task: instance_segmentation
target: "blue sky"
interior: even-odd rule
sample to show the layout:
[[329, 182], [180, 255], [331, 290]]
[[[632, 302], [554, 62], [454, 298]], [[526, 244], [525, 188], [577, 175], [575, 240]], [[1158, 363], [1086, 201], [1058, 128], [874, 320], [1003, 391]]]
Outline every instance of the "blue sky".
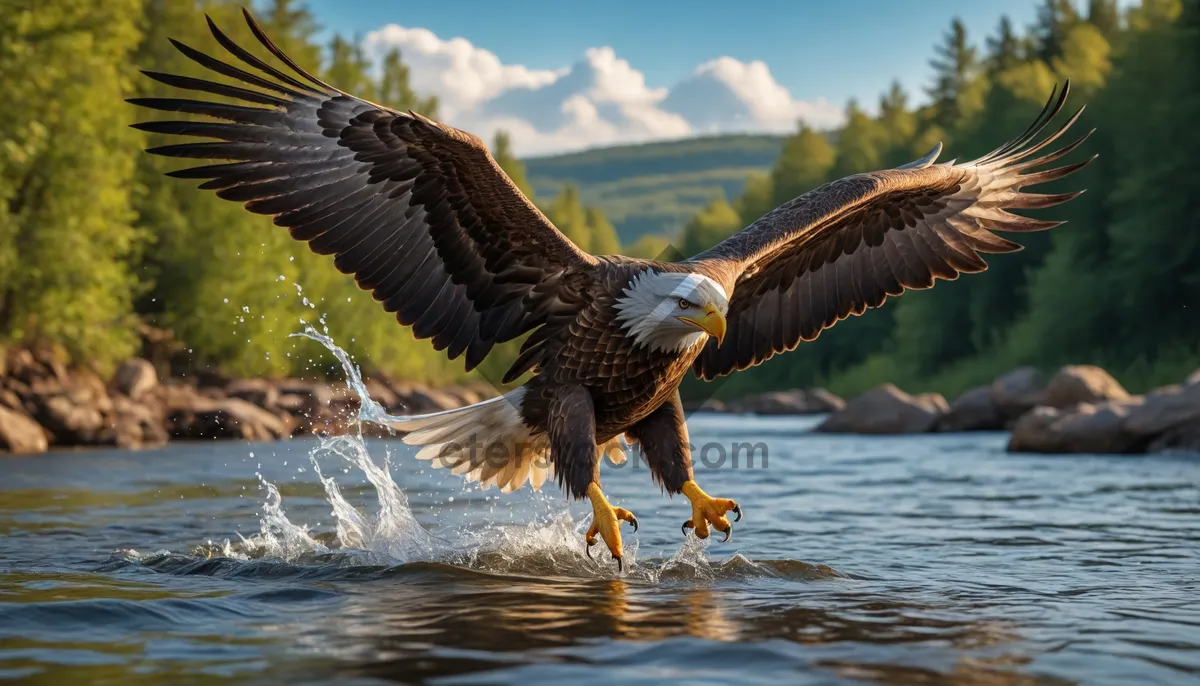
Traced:
[[[656, 122], [632, 111], [650, 100], [673, 107], [665, 115], [680, 112], [692, 133], [739, 128], [775, 130], [788, 114], [827, 123], [851, 96], [870, 106], [896, 77], [919, 101], [929, 80], [932, 50], [954, 16], [961, 17], [978, 44], [1006, 14], [1021, 28], [1033, 21], [1038, 0], [842, 0], [837, 2], [742, 0], [735, 2], [636, 2], [628, 0], [561, 2], [522, 0], [500, 2], [377, 0], [308, 0], [327, 37], [335, 32], [367, 38], [377, 50], [388, 44], [400, 46], [416, 70], [438, 71], [437, 62], [422, 62], [418, 46], [433, 46], [424, 29], [443, 42], [460, 36], [476, 51], [458, 59], [459, 64], [479, 58], [526, 71], [513, 77], [513, 92], [461, 95], [455, 90], [464, 77], [448, 70], [422, 85], [439, 93], [448, 104], [442, 116], [491, 129], [514, 117], [514, 140], [528, 153], [622, 141], [624, 134], [548, 137], [543, 134], [599, 124], [642, 129], [633, 139], [672, 137], [686, 128], [653, 112]], [[747, 93], [751, 80], [768, 90], [774, 104], [752, 103], [739, 112], [698, 125], [690, 112], [700, 112], [702, 99], [715, 108], [737, 108], [757, 95]], [[644, 93], [610, 97], [587, 95], [590, 80], [612, 81], [603, 74], [622, 80], [643, 81]], [[521, 108], [575, 109], [558, 121], [522, 129], [530, 110]], [[699, 67], [721, 58], [732, 58], [708, 69], [713, 79], [738, 92], [731, 95], [709, 83], [690, 83], [681, 95], [675, 87], [694, 78]], [[781, 105], [774, 85], [781, 86], [795, 102], [792, 110]], [[402, 29], [385, 41], [377, 32], [391, 23]], [[747, 65], [762, 61], [765, 67], [753, 73]], [[800, 103], [822, 102], [818, 109], [804, 109]], [[573, 76], [574, 91], [566, 86], [564, 75]], [[443, 47], [434, 46], [428, 58], [432, 61]], [[486, 70], [477, 76], [485, 81], [494, 77]], [[763, 109], [774, 107], [764, 124]], [[774, 83], [761, 80], [767, 69]], [[551, 73], [564, 82], [550, 84]]]

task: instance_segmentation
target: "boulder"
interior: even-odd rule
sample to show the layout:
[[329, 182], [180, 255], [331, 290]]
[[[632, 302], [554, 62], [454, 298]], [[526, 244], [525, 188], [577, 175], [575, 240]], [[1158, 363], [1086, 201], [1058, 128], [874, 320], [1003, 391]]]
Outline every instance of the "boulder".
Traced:
[[0, 450], [4, 450], [14, 454], [29, 454], [46, 452], [49, 444], [47, 435], [44, 429], [32, 419], [20, 412], [4, 407], [0, 407]]
[[1189, 426], [1200, 426], [1200, 383], [1183, 386], [1172, 386], [1155, 390], [1146, 396], [1143, 402], [1133, 407], [1124, 423], [1124, 429], [1132, 435], [1148, 439], [1156, 437], [1178, 428]]
[[370, 397], [388, 411], [392, 412], [397, 409], [400, 403], [400, 398], [391, 385], [382, 379], [371, 378], [364, 381], [364, 385]]
[[450, 394], [439, 390], [426, 387], [415, 386], [411, 388], [406, 396], [400, 399], [405, 412], [411, 414], [417, 414], [442, 411], [453, 409], [463, 406], [462, 400]]
[[111, 387], [116, 391], [134, 400], [139, 400], [146, 394], [158, 386], [158, 374], [153, 364], [147, 360], [139, 358], [133, 358], [124, 361], [119, 365], [111, 381]]
[[938, 430], [944, 432], [988, 431], [1004, 429], [1007, 419], [998, 406], [990, 386], [980, 386], [967, 391], [956, 398], [938, 424]]
[[745, 397], [730, 403], [728, 407], [730, 412], [770, 415], [819, 414], [834, 412], [846, 406], [845, 401], [824, 389], [803, 390], [795, 389], [791, 390], [762, 393]]
[[1021, 417], [1014, 427], [1007, 449], [1013, 452], [1064, 453], [1123, 453], [1140, 452], [1145, 449], [1146, 441], [1126, 431], [1123, 425], [1131, 413], [1142, 401], [1141, 397], [1075, 405], [1067, 408], [1058, 408], [1047, 406], [1038, 407]]
[[688, 414], [699, 411], [710, 412], [730, 412], [729, 406], [720, 400], [715, 398], [708, 398], [706, 399], [691, 399], [683, 401], [683, 410]]
[[292, 428], [273, 413], [239, 398], [228, 398], [221, 400], [212, 400], [196, 394], [191, 404], [171, 410], [168, 417], [171, 435], [176, 438], [195, 439], [211, 439], [226, 438], [259, 441], [273, 440], [291, 435]]
[[1063, 367], [1052, 379], [1046, 389], [1044, 404], [1051, 407], [1064, 408], [1083, 403], [1092, 404], [1112, 400], [1124, 400], [1130, 398], [1130, 394], [1107, 371], [1092, 365], [1069, 365]]
[[56, 380], [44, 379], [30, 387], [33, 418], [52, 435], [54, 443], [62, 445], [87, 445], [102, 442], [101, 434], [108, 425], [107, 416], [113, 411], [113, 405], [104, 383], [94, 374], [86, 370], [77, 370], [74, 375], [68, 376], [65, 384], [60, 384]]
[[271, 380], [259, 378], [234, 380], [225, 386], [225, 392], [227, 396], [244, 400], [264, 409], [274, 409], [277, 405], [281, 392]]
[[995, 379], [990, 386], [994, 403], [1006, 422], [1012, 422], [1036, 406], [1043, 404], [1046, 386], [1041, 374], [1035, 367], [1025, 366], [1013, 370]]
[[1184, 384], [1187, 385], [1200, 385], [1200, 369], [1196, 369], [1185, 381]]
[[1156, 453], [1195, 453], [1200, 454], [1200, 425], [1190, 424], [1172, 428], [1154, 439], [1147, 448], [1147, 452]]
[[169, 437], [166, 428], [166, 418], [160, 404], [147, 405], [136, 402], [122, 395], [118, 395], [113, 398], [114, 411], [109, 421], [108, 431], [102, 432], [102, 442], [131, 450], [160, 446], [166, 443]]
[[333, 392], [329, 384], [292, 379], [279, 382], [276, 386], [279, 393], [278, 406], [293, 413], [314, 419], [314, 420], [327, 413], [333, 400]]
[[847, 402], [844, 408], [831, 414], [814, 431], [832, 433], [890, 434], [926, 433], [933, 430], [948, 406], [939, 394], [924, 394], [915, 397], [904, 392], [891, 384], [883, 384]]

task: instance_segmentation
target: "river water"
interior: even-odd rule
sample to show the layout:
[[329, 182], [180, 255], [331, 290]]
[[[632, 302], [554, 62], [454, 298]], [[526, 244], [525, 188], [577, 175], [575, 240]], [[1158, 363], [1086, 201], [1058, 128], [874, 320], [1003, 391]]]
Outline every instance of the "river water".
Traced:
[[[36, 683], [610, 683], [929, 684], [1198, 683], [1200, 668], [1200, 456], [1034, 456], [1005, 454], [1003, 434], [864, 437], [810, 435], [811, 419], [699, 415], [689, 419], [694, 443], [711, 446], [696, 476], [710, 494], [737, 499], [745, 514], [728, 544], [683, 539], [679, 525], [690, 515], [686, 499], [662, 497], [643, 464], [605, 465], [603, 481], [611, 500], [639, 515], [641, 530], [625, 535], [626, 567], [620, 574], [605, 553], [585, 558], [582, 533], [590, 513], [550, 485], [541, 493], [467, 490], [458, 477], [426, 469], [400, 441], [344, 438], [260, 444], [196, 443], [143, 452], [81, 451], [0, 460], [0, 678]], [[766, 464], [719, 464], [720, 447], [759, 441], [768, 448]]]

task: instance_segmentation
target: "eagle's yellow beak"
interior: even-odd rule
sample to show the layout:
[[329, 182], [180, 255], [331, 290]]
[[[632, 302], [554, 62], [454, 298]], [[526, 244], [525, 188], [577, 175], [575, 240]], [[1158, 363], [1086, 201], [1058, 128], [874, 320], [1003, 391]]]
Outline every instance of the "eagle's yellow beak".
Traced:
[[705, 308], [703, 316], [697, 317], [680, 316], [678, 319], [691, 324], [699, 328], [717, 339], [719, 345], [722, 343], [726, 333], [727, 323], [724, 316], [713, 304], [708, 304]]

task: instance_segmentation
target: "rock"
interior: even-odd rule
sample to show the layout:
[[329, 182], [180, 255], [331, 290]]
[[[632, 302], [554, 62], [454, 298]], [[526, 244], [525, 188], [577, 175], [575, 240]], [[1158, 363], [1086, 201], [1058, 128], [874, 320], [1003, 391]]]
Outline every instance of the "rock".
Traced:
[[52, 435], [54, 443], [62, 445], [86, 445], [101, 442], [101, 433], [108, 425], [106, 416], [112, 412], [113, 406], [105, 385], [95, 374], [85, 370], [77, 370], [63, 386], [47, 378], [30, 388], [33, 418]]
[[439, 390], [426, 387], [413, 387], [401, 401], [406, 413], [415, 414], [443, 411], [457, 408], [463, 406], [461, 399]]
[[291, 379], [282, 381], [275, 386], [281, 395], [277, 401], [278, 406], [291, 411], [291, 407], [300, 407], [294, 413], [315, 419], [327, 412], [333, 400], [333, 393], [328, 384]]
[[1012, 422], [1033, 408], [1044, 403], [1045, 383], [1039, 371], [1030, 365], [1013, 370], [995, 379], [990, 386], [994, 403], [1007, 422]]
[[1139, 437], [1150, 438], [1158, 436], [1176, 428], [1188, 425], [1200, 426], [1200, 383], [1183, 386], [1172, 386], [1156, 390], [1146, 396], [1143, 402], [1133, 407], [1125, 421], [1124, 430]]
[[291, 435], [291, 428], [277, 416], [268, 411], [240, 398], [227, 398], [223, 400], [213, 400], [197, 395], [189, 406], [171, 411], [168, 421], [171, 435], [178, 438], [195, 439], [208, 439], [227, 438], [257, 441], [268, 441]]
[[280, 397], [280, 392], [273, 382], [267, 379], [252, 378], [235, 380], [225, 386], [225, 392], [227, 396], [241, 399], [268, 410], [275, 409]]
[[924, 433], [933, 430], [947, 407], [945, 400], [939, 394], [925, 394], [915, 397], [908, 394], [891, 384], [883, 384], [849, 401], [844, 408], [831, 414], [814, 430], [820, 432], [837, 433], [884, 434], [901, 434]]
[[160, 405], [144, 405], [124, 396], [119, 395], [114, 398], [114, 413], [110, 420], [109, 430], [102, 432], [103, 442], [125, 449], [138, 449], [161, 446], [166, 443], [169, 437], [166, 428], [166, 418]]
[[1200, 453], [1200, 425], [1190, 424], [1172, 428], [1156, 438], [1147, 446], [1147, 452], [1154, 453]]
[[714, 398], [701, 399], [703, 400], [691, 399], [683, 401], [683, 410], [688, 414], [699, 411], [710, 412], [733, 412], [725, 403], [718, 399]]
[[1142, 452], [1147, 442], [1124, 430], [1124, 424], [1131, 412], [1143, 401], [1140, 397], [1076, 405], [1065, 409], [1045, 406], [1036, 408], [1019, 419], [1010, 438], [1008, 450], [1014, 452], [1066, 453], [1119, 453]]
[[1099, 403], [1109, 400], [1125, 400], [1131, 396], [1114, 378], [1101, 368], [1091, 365], [1069, 365], [1063, 367], [1053, 378], [1047, 386], [1044, 404], [1051, 407], [1064, 408], [1083, 403]]
[[158, 386], [158, 375], [154, 365], [147, 360], [139, 358], [133, 358], [124, 361], [119, 365], [111, 381], [112, 388], [134, 400], [139, 400], [145, 394], [151, 391]]
[[398, 408], [400, 401], [400, 397], [387, 382], [381, 379], [372, 378], [364, 381], [364, 385], [371, 399], [378, 403], [386, 410], [390, 412]]
[[1006, 422], [1006, 418], [996, 403], [991, 386], [981, 386], [969, 390], [960, 395], [951, 403], [947, 412], [939, 421], [938, 430], [944, 432], [987, 431], [1004, 429]]
[[1200, 369], [1198, 369], [1194, 372], [1185, 380], [1184, 385], [1200, 385]]
[[47, 434], [37, 422], [21, 413], [5, 407], [0, 407], [0, 448], [14, 454], [29, 454], [46, 452], [49, 444]]
[[845, 407], [845, 401], [824, 389], [813, 389], [808, 391], [796, 389], [793, 390], [772, 392], [751, 395], [730, 403], [728, 407], [731, 412], [767, 415], [816, 414], [833, 412]]

